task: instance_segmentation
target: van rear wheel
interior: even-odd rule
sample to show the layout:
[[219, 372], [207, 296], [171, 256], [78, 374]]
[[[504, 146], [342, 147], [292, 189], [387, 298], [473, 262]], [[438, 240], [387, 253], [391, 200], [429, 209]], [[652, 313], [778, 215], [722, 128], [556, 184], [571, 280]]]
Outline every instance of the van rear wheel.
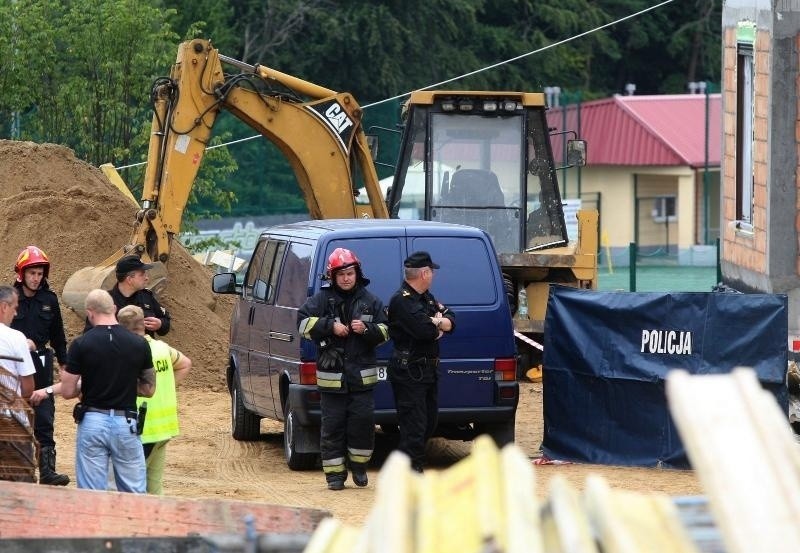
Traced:
[[513, 417], [509, 420], [495, 423], [484, 423], [477, 425], [478, 434], [488, 434], [494, 441], [498, 448], [501, 448], [510, 443], [514, 443], [515, 439], [515, 417]]
[[230, 393], [231, 397], [231, 426], [233, 438], [240, 441], [253, 441], [258, 439], [260, 435], [260, 417], [247, 410], [242, 401], [241, 388], [238, 373], [233, 375], [233, 380]]
[[286, 402], [284, 417], [284, 452], [286, 463], [291, 470], [311, 470], [316, 467], [318, 458], [318, 453], [314, 452], [299, 452], [296, 447], [302, 443], [306, 444], [310, 442], [319, 441], [319, 428], [305, 426], [298, 423], [296, 414], [290, 397]]

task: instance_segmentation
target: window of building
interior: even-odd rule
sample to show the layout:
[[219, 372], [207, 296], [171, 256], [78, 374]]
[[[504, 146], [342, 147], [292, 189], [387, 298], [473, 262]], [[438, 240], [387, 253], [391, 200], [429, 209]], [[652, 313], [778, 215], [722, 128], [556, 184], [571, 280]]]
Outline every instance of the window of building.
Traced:
[[676, 196], [661, 196], [655, 198], [652, 213], [653, 220], [657, 223], [672, 222], [677, 221], [676, 204]]
[[752, 225], [753, 203], [753, 129], [754, 101], [753, 79], [754, 75], [753, 48], [752, 43], [741, 43], [737, 43], [737, 65], [736, 69], [737, 87], [736, 136], [736, 220], [748, 225]]

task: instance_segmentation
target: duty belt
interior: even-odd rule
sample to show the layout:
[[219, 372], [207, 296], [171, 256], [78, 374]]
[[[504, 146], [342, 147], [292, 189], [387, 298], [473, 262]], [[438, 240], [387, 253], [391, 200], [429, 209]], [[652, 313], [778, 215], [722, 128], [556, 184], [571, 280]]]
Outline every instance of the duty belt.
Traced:
[[87, 407], [86, 410], [88, 412], [92, 412], [106, 414], [110, 416], [118, 416], [125, 417], [131, 419], [137, 418], [137, 413], [134, 411], [123, 409], [105, 409], [93, 407]]

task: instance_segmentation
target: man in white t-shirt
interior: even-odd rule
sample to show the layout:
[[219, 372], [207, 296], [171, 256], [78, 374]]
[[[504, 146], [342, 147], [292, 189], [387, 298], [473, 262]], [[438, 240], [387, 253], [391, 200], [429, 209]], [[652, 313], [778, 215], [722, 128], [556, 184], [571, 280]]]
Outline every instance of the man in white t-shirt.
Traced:
[[9, 326], [15, 316], [18, 305], [17, 291], [11, 286], [0, 286], [0, 368], [0, 386], [6, 390], [12, 390], [24, 399], [13, 399], [11, 404], [4, 402], [0, 411], [0, 418], [8, 420], [30, 430], [31, 442], [27, 444], [23, 441], [17, 442], [16, 454], [20, 454], [20, 462], [30, 463], [30, 472], [23, 471], [18, 474], [0, 474], [0, 479], [25, 482], [35, 482], [34, 472], [36, 457], [34, 449], [32, 411], [23, 407], [35, 388], [34, 377], [35, 371], [25, 335]]
[[[9, 326], [14, 318], [18, 304], [18, 296], [16, 290], [11, 286], [0, 286], [0, 365], [18, 379], [16, 386], [16, 393], [25, 399], [29, 398], [34, 388], [34, 379], [35, 369], [29, 351], [27, 341], [23, 333], [13, 329]], [[0, 375], [0, 383], [9, 388], [13, 387], [12, 379], [4, 375]]]

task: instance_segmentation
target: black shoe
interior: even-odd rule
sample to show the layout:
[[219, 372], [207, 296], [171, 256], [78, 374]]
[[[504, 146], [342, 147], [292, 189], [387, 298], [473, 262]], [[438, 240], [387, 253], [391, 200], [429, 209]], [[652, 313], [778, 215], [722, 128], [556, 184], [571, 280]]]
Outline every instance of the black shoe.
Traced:
[[338, 479], [334, 480], [331, 480], [327, 482], [328, 489], [331, 490], [337, 491], [342, 490], [345, 488], [345, 484], [344, 480]]
[[41, 448], [39, 463], [39, 483], [46, 485], [66, 486], [71, 481], [67, 475], [59, 474], [55, 471], [56, 455], [55, 447], [50, 446], [46, 446]]
[[65, 486], [69, 484], [70, 480], [69, 476], [52, 472], [47, 472], [43, 474], [40, 473], [39, 484], [48, 485], [61, 486]]
[[362, 471], [353, 470], [352, 473], [353, 482], [359, 487], [366, 487], [368, 484], [368, 476], [366, 471], [360, 470]]

